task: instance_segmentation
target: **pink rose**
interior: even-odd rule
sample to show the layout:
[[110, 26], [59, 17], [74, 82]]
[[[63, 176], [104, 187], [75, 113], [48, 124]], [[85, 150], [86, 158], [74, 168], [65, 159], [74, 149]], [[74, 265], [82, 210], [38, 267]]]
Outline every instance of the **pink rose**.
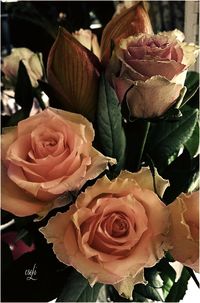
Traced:
[[[120, 294], [126, 297], [130, 298], [135, 284], [144, 282], [143, 273], [145, 267], [150, 267], [157, 263], [159, 259], [163, 257], [164, 253], [168, 246], [166, 239], [166, 235], [168, 231], [168, 213], [167, 208], [153, 191], [153, 183], [151, 174], [149, 168], [144, 168], [136, 173], [131, 173], [127, 171], [121, 172], [120, 176], [111, 181], [106, 177], [99, 179], [92, 187], [88, 187], [85, 192], [80, 194], [75, 203], [67, 212], [58, 214], [49, 220], [47, 226], [40, 229], [49, 243], [53, 243], [53, 250], [59, 260], [64, 263], [72, 266], [81, 273], [88, 279], [91, 286], [98, 282], [109, 284], [113, 284]], [[156, 178], [156, 185], [159, 193], [161, 196], [168, 185], [168, 181], [164, 180], [157, 173]]]
[[108, 72], [109, 73], [120, 102], [122, 101], [127, 90], [131, 88], [126, 97], [127, 102], [130, 112], [133, 117], [144, 118], [150, 118], [164, 114], [172, 105], [178, 97], [182, 88], [183, 88], [187, 70], [189, 66], [193, 64], [198, 54], [198, 46], [182, 42], [184, 35], [180, 31], [176, 31], [160, 33], [156, 35], [150, 34], [140, 34], [133, 36], [121, 40], [119, 46], [116, 50], [110, 64]]
[[72, 33], [73, 37], [77, 40], [84, 46], [88, 49], [92, 51], [99, 59], [100, 57], [100, 48], [97, 37], [95, 34], [93, 34], [91, 30], [87, 30], [81, 29], [78, 31], [74, 31], [76, 32]]
[[180, 262], [185, 265], [190, 267], [199, 273], [199, 192], [195, 192], [191, 194], [182, 194], [172, 203], [168, 207], [170, 212], [171, 222], [170, 234], [169, 234], [171, 242], [173, 247], [170, 251], [174, 259]]
[[7, 80], [11, 83], [15, 84], [19, 67], [19, 62], [22, 60], [27, 70], [31, 83], [33, 87], [37, 87], [39, 85], [38, 84], [37, 80], [41, 79], [43, 75], [42, 64], [41, 66], [42, 59], [42, 55], [41, 53], [37, 54], [26, 48], [12, 48], [12, 53], [4, 58], [3, 59], [2, 70], [5, 76], [6, 80]]
[[[91, 146], [94, 138], [94, 131], [92, 125], [87, 119], [80, 115], [50, 108], [38, 114], [20, 122], [17, 127], [5, 128], [2, 137], [2, 158], [3, 162], [2, 169], [3, 173], [2, 180], [2, 208], [18, 216], [25, 216], [40, 212], [47, 208], [51, 208], [57, 206], [62, 202], [59, 196], [80, 189], [86, 181], [94, 178], [104, 171], [109, 161], [113, 163], [113, 159], [105, 157]], [[65, 204], [67, 199], [65, 198]]]

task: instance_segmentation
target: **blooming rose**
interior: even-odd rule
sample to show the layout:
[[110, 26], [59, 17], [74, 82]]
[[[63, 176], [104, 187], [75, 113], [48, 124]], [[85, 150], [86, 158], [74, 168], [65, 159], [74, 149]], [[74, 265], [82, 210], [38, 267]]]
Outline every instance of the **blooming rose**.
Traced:
[[37, 80], [41, 79], [43, 74], [42, 66], [41, 63], [42, 59], [42, 55], [41, 53], [37, 54], [33, 52], [26, 48], [12, 48], [12, 53], [4, 58], [3, 59], [2, 70], [7, 80], [12, 83], [15, 84], [19, 66], [19, 62], [22, 60], [27, 70], [32, 86], [34, 87], [38, 86], [38, 84]]
[[74, 37], [84, 46], [88, 49], [92, 51], [99, 59], [100, 57], [100, 47], [97, 38], [97, 36], [90, 31], [92, 30], [87, 30], [81, 29], [78, 31], [74, 31], [76, 32], [72, 33], [73, 37]]
[[[144, 168], [137, 173], [131, 173], [127, 171], [123, 171], [117, 179], [111, 181], [106, 177], [99, 179], [92, 187], [88, 187], [85, 192], [80, 194], [75, 203], [66, 213], [57, 213], [57, 215], [49, 220], [47, 226], [40, 229], [49, 243], [53, 243], [53, 249], [58, 259], [62, 262], [73, 267], [80, 272], [88, 279], [91, 286], [98, 282], [114, 285], [120, 294], [130, 298], [135, 284], [144, 281], [143, 276], [144, 267], [152, 267], [163, 255], [168, 246], [166, 239], [166, 235], [168, 231], [168, 210], [153, 191], [153, 182], [149, 168]], [[156, 188], [161, 196], [168, 185], [168, 181], [164, 180], [157, 173], [156, 180]]]
[[91, 146], [94, 138], [94, 131], [91, 124], [87, 119], [80, 115], [50, 108], [38, 114], [20, 122], [17, 127], [5, 128], [2, 137], [2, 158], [3, 162], [2, 169], [3, 173], [2, 180], [2, 208], [18, 216], [25, 216], [37, 213], [47, 207], [51, 208], [59, 205], [59, 200], [54, 200], [62, 194], [79, 189], [80, 189], [85, 182], [98, 176], [106, 167], [109, 161], [113, 163], [113, 159], [105, 157]]
[[182, 194], [172, 203], [168, 207], [170, 212], [171, 222], [170, 234], [169, 234], [173, 247], [170, 251], [174, 259], [193, 269], [199, 273], [199, 192], [195, 192], [191, 194]]
[[133, 36], [121, 40], [119, 45], [116, 50], [110, 64], [108, 72], [119, 99], [121, 103], [126, 92], [130, 88], [127, 94], [126, 99], [131, 115], [140, 118], [149, 118], [162, 115], [170, 108], [180, 94], [180, 90], [183, 88], [187, 70], [189, 66], [193, 64], [198, 54], [198, 46], [182, 42], [184, 35], [180, 31], [176, 31], [160, 33], [156, 35], [146, 34], [140, 34]]

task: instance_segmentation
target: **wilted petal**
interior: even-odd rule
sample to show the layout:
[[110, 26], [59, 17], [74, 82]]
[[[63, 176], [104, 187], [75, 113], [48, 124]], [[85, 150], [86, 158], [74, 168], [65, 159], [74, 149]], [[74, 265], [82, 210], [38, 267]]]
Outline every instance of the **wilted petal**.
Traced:
[[84, 47], [69, 33], [61, 27], [55, 42], [50, 52], [48, 60], [47, 73], [48, 82], [53, 88], [58, 99], [61, 103], [64, 109], [85, 115], [89, 118], [93, 120], [96, 107], [98, 89], [99, 71], [98, 72], [99, 64], [97, 57]]
[[132, 35], [140, 33], [147, 33], [149, 34], [153, 32], [150, 20], [147, 12], [142, 1], [141, 0], [138, 4], [137, 0], [133, 5], [133, 6], [129, 8], [124, 10], [119, 14], [114, 16], [111, 20], [106, 26], [103, 32], [101, 43], [101, 55], [103, 64], [106, 65], [109, 59], [109, 54], [111, 46], [111, 39], [116, 43], [121, 38], [125, 38]]

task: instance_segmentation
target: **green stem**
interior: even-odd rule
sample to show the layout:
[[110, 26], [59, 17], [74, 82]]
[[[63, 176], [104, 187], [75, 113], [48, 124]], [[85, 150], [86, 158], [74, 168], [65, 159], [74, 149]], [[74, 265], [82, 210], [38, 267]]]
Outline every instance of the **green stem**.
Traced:
[[141, 165], [141, 163], [145, 147], [149, 131], [150, 127], [150, 124], [152, 124], [148, 121], [144, 121], [145, 125], [144, 126], [143, 134], [143, 138], [141, 146], [138, 160], [136, 168], [137, 172], [140, 169]]
[[150, 122], [149, 122], [145, 120], [136, 120], [133, 122], [124, 123], [124, 127], [126, 136], [127, 147], [126, 154], [126, 161], [125, 168], [131, 172], [135, 172], [139, 170], [141, 166], [141, 162], [143, 157], [145, 147], [148, 134], [150, 126]]

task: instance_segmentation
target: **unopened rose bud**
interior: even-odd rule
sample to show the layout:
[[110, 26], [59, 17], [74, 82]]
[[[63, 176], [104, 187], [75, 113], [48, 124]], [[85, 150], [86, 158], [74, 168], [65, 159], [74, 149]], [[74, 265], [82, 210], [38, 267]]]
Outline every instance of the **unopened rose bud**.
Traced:
[[80, 43], [88, 49], [92, 51], [99, 59], [100, 57], [100, 47], [97, 38], [98, 37], [89, 30], [80, 29], [79, 31], [74, 31], [76, 32], [72, 33], [73, 37], [77, 39]]

